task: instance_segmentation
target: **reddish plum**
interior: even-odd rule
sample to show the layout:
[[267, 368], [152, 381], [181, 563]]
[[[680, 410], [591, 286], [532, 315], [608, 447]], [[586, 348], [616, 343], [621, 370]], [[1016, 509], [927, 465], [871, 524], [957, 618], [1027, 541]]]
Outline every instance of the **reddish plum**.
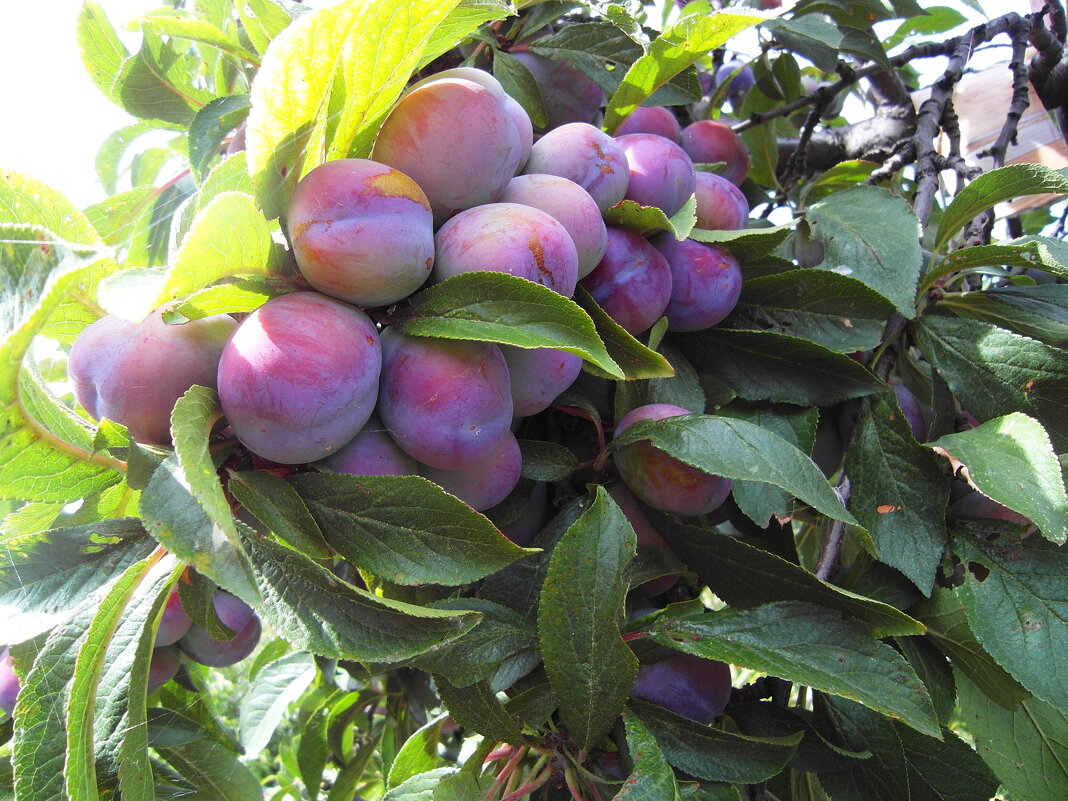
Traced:
[[512, 415], [512, 405], [507, 364], [498, 347], [492, 343], [413, 337], [388, 328], [382, 333], [383, 365], [378, 410], [383, 422], [399, 446], [419, 462], [443, 469], [460, 469], [486, 458], [509, 432]]
[[500, 100], [489, 90], [471, 81], [459, 78], [448, 78], [429, 82], [409, 92], [399, 101], [383, 122], [371, 154], [372, 158], [397, 169], [409, 176], [424, 190], [433, 210], [435, 223], [439, 225], [458, 211], [496, 201], [520, 164], [523, 147], [514, 121]]
[[550, 174], [567, 178], [584, 188], [594, 199], [602, 213], [624, 198], [629, 180], [629, 171], [625, 154], [617, 141], [594, 126], [584, 123], [571, 123], [550, 131], [534, 144], [524, 170], [526, 174]]
[[138, 324], [109, 314], [88, 326], [75, 341], [68, 362], [68, 370], [76, 399], [97, 420], [106, 418], [126, 426], [132, 438], [141, 443], [162, 446], [171, 445], [170, 416], [176, 402], [193, 384], [216, 388], [216, 372], [224, 347], [237, 327], [237, 322], [228, 315], [213, 315], [177, 325], [163, 323], [161, 311], [156, 310]]
[[155, 641], [155, 647], [159, 647], [171, 645], [175, 643], [188, 632], [192, 622], [182, 606], [178, 589], [174, 588], [170, 594], [162, 612]]
[[749, 204], [745, 196], [738, 187], [720, 175], [706, 172], [696, 172], [696, 227], [711, 230], [739, 230], [747, 227], [750, 210]]
[[420, 468], [420, 474], [434, 482], [479, 512], [494, 506], [506, 498], [519, 481], [522, 469], [522, 459], [518, 441], [509, 430], [500, 440], [499, 444], [483, 459], [459, 469], [442, 469], [424, 465]]
[[631, 334], [638, 334], [646, 330], [663, 315], [671, 296], [671, 270], [664, 256], [638, 233], [622, 227], [609, 226], [606, 252], [600, 263], [581, 283], [608, 315]]
[[591, 272], [603, 256], [607, 241], [606, 227], [600, 210], [590, 194], [580, 186], [569, 179], [547, 174], [526, 174], [517, 176], [510, 181], [501, 198], [502, 202], [522, 204], [536, 208], [548, 214], [561, 223], [571, 237], [578, 255], [577, 277], [580, 279]]
[[729, 251], [719, 246], [701, 243], [691, 239], [677, 240], [671, 233], [663, 233], [651, 241], [668, 263], [672, 275], [671, 296], [664, 313], [667, 317], [670, 331], [696, 331], [711, 327], [726, 317], [735, 307], [740, 297], [743, 279], [739, 263]]
[[[686, 516], [706, 514], [720, 506], [730, 493], [732, 482], [728, 479], [703, 472], [670, 456], [652, 445], [648, 440], [640, 440], [615, 450], [615, 463], [621, 477], [631, 491], [644, 502], [654, 508]], [[632, 409], [617, 422], [615, 432], [617, 437], [637, 422], [645, 420], [658, 420], [691, 413], [686, 409], [668, 404], [649, 404]]]
[[566, 351], [546, 348], [528, 349], [506, 346], [500, 346], [508, 365], [514, 416], [519, 417], [531, 416], [549, 407], [554, 399], [573, 383], [581, 371], [582, 358]]
[[337, 300], [315, 292], [298, 292], [271, 299], [245, 319], [223, 352], [219, 365], [218, 382], [221, 407], [238, 439], [253, 452], [272, 461], [290, 464], [310, 462], [323, 458], [352, 439], [368, 420], [376, 401], [381, 363], [381, 351], [377, 330], [366, 314]]
[[417, 290], [429, 277], [434, 258], [433, 215], [425, 194], [413, 180], [398, 170], [367, 159], [340, 159], [321, 164], [306, 175], [296, 187], [289, 205], [287, 223], [295, 257], [302, 274], [314, 288], [326, 294], [362, 306], [383, 306], [399, 301]]
[[574, 242], [564, 226], [552, 216], [534, 207], [517, 203], [493, 203], [472, 208], [458, 214], [443, 225], [435, 235], [436, 257], [433, 275], [435, 282], [464, 272], [483, 271], [505, 272], [541, 284], [567, 297], [573, 295], [577, 279], [578, 255]]
[[415, 460], [401, 449], [392, 438], [377, 415], [372, 415], [360, 432], [349, 442], [328, 457], [316, 463], [336, 472], [354, 475], [418, 475], [418, 465]]
[[740, 137], [728, 126], [720, 122], [709, 120], [703, 120], [691, 124], [682, 130], [680, 141], [682, 147], [695, 164], [723, 162], [724, 166], [719, 174], [739, 187], [747, 176], [749, 165], [749, 154]]
[[629, 181], [625, 197], [644, 206], [654, 206], [661, 209], [669, 217], [679, 211], [694, 193], [696, 186], [696, 173], [691, 159], [679, 145], [669, 139], [653, 134], [630, 134], [616, 137], [628, 161]]
[[680, 125], [676, 117], [668, 108], [661, 106], [644, 106], [637, 108], [626, 117], [616, 129], [615, 135], [620, 136], [635, 133], [655, 134], [669, 139], [674, 142], [678, 142], [681, 131]]

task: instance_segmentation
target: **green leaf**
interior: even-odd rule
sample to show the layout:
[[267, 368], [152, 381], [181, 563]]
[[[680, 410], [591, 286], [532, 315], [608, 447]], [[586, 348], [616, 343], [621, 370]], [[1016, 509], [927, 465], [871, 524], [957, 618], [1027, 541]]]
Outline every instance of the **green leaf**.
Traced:
[[919, 221], [908, 202], [884, 188], [871, 186], [856, 186], [829, 196], [810, 206], [805, 214], [813, 238], [824, 244], [825, 259], [816, 269], [824, 269], [850, 276], [862, 282], [891, 302], [902, 315], [911, 320], [915, 315], [916, 288], [922, 264]]
[[103, 8], [98, 4], [89, 0], [84, 0], [77, 22], [77, 38], [83, 63], [90, 78], [105, 96], [113, 100], [117, 99], [114, 88], [123, 65], [129, 54], [115, 30], [108, 20]]
[[1051, 193], [1062, 194], [1068, 193], [1068, 178], [1049, 168], [1038, 164], [1013, 164], [984, 173], [973, 180], [958, 193], [943, 213], [935, 240], [934, 252], [944, 251], [952, 238], [968, 221], [1000, 202], [1024, 195]]
[[974, 740], [978, 753], [1013, 797], [1035, 801], [1059, 801], [1068, 796], [1068, 745], [1063, 735], [1068, 729], [1068, 715], [1035, 698], [1025, 701], [1013, 712], [993, 703], [974, 683], [959, 675], [958, 682], [961, 714], [968, 733]]
[[[669, 378], [674, 376], [674, 369], [663, 356], [648, 348], [621, 327], [598, 305], [586, 289], [580, 286], [576, 290], [574, 299], [587, 313], [594, 322], [599, 337], [603, 342], [613, 362], [621, 369], [626, 380]], [[618, 373], [604, 371], [602, 377], [615, 378]]]
[[627, 228], [647, 237], [659, 232], [669, 232], [680, 241], [686, 238], [693, 232], [696, 221], [696, 198], [692, 195], [680, 210], [669, 218], [663, 210], [655, 206], [643, 206], [633, 200], [625, 199], [606, 210], [603, 216], [607, 224]]
[[772, 32], [775, 38], [791, 51], [803, 56], [824, 72], [833, 73], [837, 65], [839, 49], [842, 37], [840, 30], [825, 16], [814, 13], [808, 13], [789, 19], [778, 18], [764, 21], [762, 27]]
[[560, 481], [578, 470], [581, 465], [571, 450], [562, 445], [547, 441], [521, 439], [519, 443], [522, 455], [522, 477], [538, 481]]
[[441, 715], [430, 720], [408, 738], [397, 754], [390, 768], [386, 784], [388, 788], [394, 787], [414, 776], [435, 769], [440, 761], [438, 750], [443, 725], [449, 715]]
[[436, 789], [442, 781], [457, 773], [458, 769], [454, 767], [446, 767], [432, 770], [409, 778], [404, 782], [390, 790], [382, 797], [382, 801], [433, 801], [437, 796]]
[[906, 19], [886, 42], [887, 50], [897, 46], [910, 36], [916, 34], [927, 36], [946, 32], [967, 22], [967, 18], [956, 9], [946, 6], [931, 6], [924, 9], [927, 15]]
[[196, 801], [263, 801], [263, 792], [255, 775], [230, 751], [207, 739], [198, 739], [183, 744], [156, 750], [166, 761], [197, 789]]
[[880, 342], [885, 323], [893, 311], [893, 306], [859, 280], [827, 271], [807, 269], [754, 278], [745, 282], [740, 299], [732, 314], [722, 323], [723, 327], [745, 330], [765, 330], [807, 339], [833, 351], [848, 353], [872, 348]]
[[328, 658], [375, 662], [399, 662], [450, 642], [476, 626], [478, 614], [430, 609], [387, 599], [350, 585], [331, 571], [292, 549], [261, 537], [247, 536], [245, 545], [251, 559], [263, 601], [256, 609], [266, 624], [294, 646]]
[[1068, 616], [1068, 552], [1048, 542], [1031, 537], [1009, 548], [997, 543], [980, 543], [965, 539], [956, 541], [956, 552], [967, 568], [965, 584], [958, 589], [971, 628], [980, 644], [1008, 673], [1028, 690], [1063, 712], [1068, 711], [1068, 677], [1058, 666], [1068, 644], [1068, 629], [1063, 622]]
[[[61, 309], [67, 297], [91, 275], [104, 254], [103, 250], [70, 246], [56, 242], [52, 232], [29, 226], [0, 224], [0, 498], [66, 502], [91, 495], [117, 482], [120, 476], [113, 471], [125, 469], [125, 465], [104, 454], [91, 454], [72, 443], [67, 443], [30, 415], [20, 383], [27, 374], [21, 367], [35, 338], [51, 315]], [[4, 195], [10, 184], [0, 183], [0, 218], [8, 211], [16, 215], [22, 208], [22, 192]], [[47, 188], [42, 187], [42, 203], [50, 199]], [[26, 207], [27, 216], [34, 216], [32, 209]], [[14, 203], [5, 207], [5, 200]]]
[[674, 552], [721, 598], [733, 608], [749, 608], [780, 600], [800, 601], [834, 609], [870, 624], [875, 637], [921, 635], [925, 629], [920, 623], [894, 607], [847, 591], [824, 582], [797, 565], [731, 537], [686, 526], [671, 525], [666, 515], [654, 515], [654, 524]]
[[927, 448], [917, 444], [912, 435], [909, 424], [889, 393], [864, 400], [858, 429], [845, 457], [845, 470], [852, 483], [851, 510], [868, 530], [874, 543], [878, 559], [904, 573], [925, 595], [929, 595], [934, 584], [935, 572], [947, 542], [945, 511], [949, 499], [950, 481], [936, 456]]
[[947, 293], [937, 305], [947, 308], [959, 317], [966, 317], [983, 321], [1050, 345], [1059, 345], [1068, 340], [1068, 284], [1056, 284], [997, 288], [979, 292]]
[[[0, 169], [0, 223], [43, 226], [57, 238], [84, 248], [102, 243], [100, 237], [84, 214], [60, 192], [37, 180], [8, 169]], [[101, 259], [107, 254], [102, 251], [96, 256]]]
[[423, 53], [415, 69], [420, 70], [440, 55], [451, 49], [478, 31], [479, 27], [485, 22], [509, 17], [515, 13], [513, 5], [505, 0], [460, 0], [435, 27], [423, 49]]
[[939, 258], [932, 269], [924, 277], [920, 285], [927, 288], [940, 278], [967, 269], [978, 267], [1018, 267], [1026, 269], [1041, 269], [1056, 275], [1068, 276], [1068, 269], [1058, 258], [1059, 245], [1055, 245], [1046, 238], [1034, 237], [1002, 243], [962, 248]]
[[614, 131], [623, 119], [673, 77], [696, 62], [701, 56], [722, 45], [738, 33], [762, 21], [763, 17], [733, 12], [721, 12], [707, 16], [695, 15], [686, 17], [665, 31], [651, 43], [646, 54], [637, 59], [627, 72], [618, 88], [611, 96], [605, 113], [604, 130]]
[[237, 10], [250, 41], [258, 53], [263, 54], [272, 40], [276, 36], [290, 24], [291, 19], [284, 9], [271, 0], [248, 0], [236, 4]]
[[411, 299], [411, 309], [395, 323], [401, 332], [411, 335], [487, 341], [527, 348], [552, 347], [578, 355], [617, 378], [623, 377], [623, 373], [606, 350], [590, 317], [582, 308], [552, 290], [522, 278], [503, 273], [479, 271], [459, 274], [419, 292]]
[[130, 565], [144, 558], [156, 545], [146, 536], [139, 519], [113, 519], [92, 524], [5, 536], [0, 541], [5, 557], [0, 566], [0, 642], [8, 644], [23, 642], [47, 631], [70, 617], [86, 598], [97, 591]]
[[[259, 599], [248, 556], [239, 543], [235, 543], [209, 515], [195, 493], [195, 488], [206, 485], [206, 476], [199, 469], [190, 479], [176, 456], [167, 458], [153, 474], [142, 494], [140, 507], [146, 529], [153, 538], [181, 559], [222, 587], [254, 605]], [[206, 452], [206, 432], [202, 432], [204, 447]], [[232, 517], [228, 527], [235, 531]], [[209, 496], [217, 493], [209, 491]]]
[[125, 60], [113, 87], [116, 100], [125, 111], [137, 118], [185, 127], [189, 125], [197, 110], [212, 99], [212, 94], [193, 85], [193, 78], [199, 71], [197, 67], [199, 63], [191, 54], [182, 54], [175, 48], [155, 36], [146, 35], [138, 52]]
[[181, 322], [179, 317], [188, 320], [197, 319], [215, 314], [228, 313], [232, 314], [252, 312], [277, 294], [263, 279], [246, 279], [230, 284], [217, 285], [198, 291], [179, 303], [172, 306], [170, 312], [164, 312], [164, 322], [171, 323]]
[[[247, 151], [258, 203], [272, 219], [282, 213], [297, 180], [325, 160], [367, 154], [379, 124], [400, 95], [411, 73], [425, 59], [438, 55], [427, 49], [433, 41], [446, 49], [451, 43], [433, 39], [435, 29], [456, 7], [460, 0], [412, 0], [405, 2], [366, 3], [361, 0], [346, 0], [299, 18], [274, 39], [252, 86], [252, 111], [248, 119]], [[327, 118], [336, 110], [337, 118]]]
[[1029, 693], [1001, 667], [992, 658], [981, 646], [970, 629], [962, 601], [956, 592], [939, 588], [934, 591], [931, 598], [910, 610], [927, 628], [928, 639], [942, 652], [950, 658], [955, 669], [966, 676], [992, 701], [1007, 710], [1016, 709], [1022, 701], [1030, 697]]
[[524, 109], [535, 127], [541, 129], [546, 128], [548, 124], [548, 117], [543, 96], [534, 76], [526, 65], [516, 57], [505, 51], [495, 50], [493, 54], [493, 73], [509, 96], [513, 97]]
[[849, 357], [803, 339], [778, 333], [761, 331], [740, 331], [714, 327], [703, 331], [674, 335], [674, 341], [702, 375], [713, 375], [744, 399], [790, 403], [801, 406], [824, 406], [880, 391], [884, 385], [868, 370]]
[[483, 681], [460, 689], [454, 686], [445, 678], [438, 676], [436, 681], [443, 705], [460, 726], [479, 733], [490, 740], [518, 745], [523, 744], [526, 740], [518, 722], [499, 701], [487, 682]]
[[689, 238], [708, 244], [713, 244], [730, 251], [743, 266], [747, 262], [757, 260], [772, 253], [788, 238], [796, 224], [792, 222], [784, 225], [762, 228], [748, 228], [737, 230], [712, 230], [696, 228], [690, 232]]
[[679, 801], [679, 788], [675, 775], [647, 726], [629, 710], [624, 710], [623, 716], [628, 749], [634, 768], [627, 780], [613, 798], [613, 801]]
[[1045, 537], [1059, 544], [1068, 540], [1068, 497], [1057, 456], [1054, 452], [1045, 429], [1036, 421], [1020, 412], [988, 421], [968, 430], [943, 436], [931, 445], [966, 467], [969, 481], [984, 494], [1031, 519], [1039, 528]]
[[190, 125], [188, 144], [190, 164], [195, 176], [200, 180], [204, 178], [213, 161], [219, 156], [221, 146], [226, 137], [246, 119], [250, 105], [248, 95], [235, 95], [214, 99], [196, 113]]
[[939, 727], [929, 695], [907, 661], [892, 648], [873, 639], [869, 627], [846, 619], [839, 612], [804, 603], [785, 601], [742, 611], [705, 612], [681, 617], [662, 615], [644, 629], [652, 641], [699, 657], [724, 661], [858, 701], [933, 737], [939, 737]]
[[979, 321], [932, 316], [925, 316], [917, 328], [920, 347], [965, 409], [983, 421], [1019, 411], [1035, 418], [1044, 425], [1057, 452], [1068, 450], [1068, 353]]
[[161, 9], [149, 12], [141, 17], [140, 22], [143, 30], [147, 28], [155, 35], [164, 35], [209, 45], [242, 61], [258, 63], [256, 56], [241, 45], [239, 41], [208, 21], [189, 12], [173, 9]]
[[147, 292], [142, 276], [121, 273], [106, 281], [108, 295], [101, 299], [106, 305], [119, 306], [124, 316], [142, 318], [157, 307], [186, 295], [220, 279], [239, 274], [262, 273], [267, 270], [271, 241], [268, 223], [256, 206], [251, 196], [238, 192], [224, 192], [216, 197], [198, 214], [161, 282]]
[[238, 727], [239, 739], [246, 753], [259, 754], [266, 749], [277, 728], [286, 716], [291, 705], [297, 701], [315, 677], [316, 669], [311, 655], [306, 652], [299, 651], [288, 654], [265, 665], [260, 669], [240, 700]]
[[228, 491], [261, 522], [291, 547], [315, 559], [328, 559], [335, 555], [304, 502], [291, 485], [281, 478], [267, 471], [237, 471], [230, 474], [227, 486]]
[[589, 749], [608, 733], [626, 702], [637, 674], [637, 660], [619, 635], [619, 621], [623, 618], [626, 589], [623, 572], [635, 554], [636, 540], [631, 524], [601, 486], [597, 488], [593, 504], [571, 525], [553, 551], [540, 598], [538, 613], [539, 638], [546, 670], [560, 703], [561, 718], [580, 749]]
[[735, 479], [765, 482], [780, 487], [829, 517], [859, 526], [812, 460], [791, 443], [769, 430], [750, 422], [718, 416], [696, 415], [682, 415], [657, 421], [640, 421], [616, 437], [610, 447], [614, 451], [640, 440], [649, 440], [653, 446], [673, 457], [712, 475]]
[[650, 730], [669, 762], [692, 776], [708, 781], [719, 781], [742, 784], [751, 784], [766, 780], [779, 773], [790, 759], [803, 734], [799, 732], [788, 737], [774, 738], [750, 737], [703, 725], [669, 711], [663, 707], [638, 699], [631, 699], [628, 705], [633, 712]]
[[485, 518], [426, 479], [416, 476], [353, 476], [345, 474], [294, 474], [290, 479], [330, 544], [343, 558], [381, 578], [402, 585], [437, 584], [456, 586], [480, 579], [524, 556], [526, 551], [510, 542]]

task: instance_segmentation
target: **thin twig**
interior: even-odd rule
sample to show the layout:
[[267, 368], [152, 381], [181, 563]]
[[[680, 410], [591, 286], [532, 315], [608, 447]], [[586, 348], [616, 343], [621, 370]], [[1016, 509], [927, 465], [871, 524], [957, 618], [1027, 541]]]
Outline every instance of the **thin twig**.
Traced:
[[[822, 580], [828, 580], [832, 570], [839, 558], [844, 537], [845, 523], [839, 520], [834, 520], [822, 544], [815, 568], [814, 573], [816, 577]], [[851, 484], [847, 475], [843, 474], [835, 491], [843, 505], [848, 505], [851, 493]]]

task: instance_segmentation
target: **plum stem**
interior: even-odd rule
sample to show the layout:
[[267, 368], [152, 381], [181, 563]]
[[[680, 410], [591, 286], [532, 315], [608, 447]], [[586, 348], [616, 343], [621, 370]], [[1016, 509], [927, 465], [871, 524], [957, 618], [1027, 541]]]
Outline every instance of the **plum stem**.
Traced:
[[543, 758], [536, 763], [535, 768], [531, 773], [536, 775], [534, 779], [523, 785], [513, 792], [504, 797], [499, 801], [517, 801], [533, 793], [548, 781], [551, 771], [547, 764], [547, 759]]
[[[838, 520], [834, 520], [822, 544], [814, 571], [817, 578], [827, 581], [834, 566], [838, 560], [844, 538], [845, 522]], [[851, 492], [851, 484], [847, 475], [843, 473], [835, 491], [844, 505], [848, 505]]]

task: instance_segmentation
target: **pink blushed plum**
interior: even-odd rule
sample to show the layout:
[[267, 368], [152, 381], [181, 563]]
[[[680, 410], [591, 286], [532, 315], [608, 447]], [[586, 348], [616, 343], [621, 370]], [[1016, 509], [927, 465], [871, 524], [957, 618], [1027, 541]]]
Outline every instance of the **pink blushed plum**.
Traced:
[[668, 108], [661, 106], [645, 106], [637, 108], [626, 117], [620, 125], [616, 128], [615, 135], [620, 136], [635, 133], [655, 134], [666, 138], [674, 142], [678, 142], [681, 131], [680, 125], [676, 117]]
[[663, 315], [671, 297], [672, 287], [671, 269], [663, 255], [638, 233], [622, 227], [608, 226], [608, 240], [605, 254], [598, 266], [580, 283], [612, 319], [631, 334], [637, 335], [648, 329]]
[[679, 145], [664, 137], [653, 134], [630, 134], [616, 137], [627, 159], [630, 177], [625, 197], [644, 206], [653, 206], [659, 208], [669, 217], [678, 212], [695, 192], [696, 176], [692, 160]]
[[664, 312], [668, 320], [669, 329], [675, 331], [696, 331], [708, 328], [723, 320], [734, 309], [740, 297], [743, 279], [739, 263], [730, 252], [720, 246], [704, 244], [690, 239], [680, 241], [668, 232], [654, 238], [652, 242], [668, 263], [672, 277], [671, 297]]
[[418, 463], [397, 445], [377, 415], [372, 415], [360, 432], [348, 443], [326, 458], [316, 463], [333, 471], [354, 475], [418, 475]]
[[508, 364], [514, 416], [523, 417], [536, 414], [551, 405], [552, 401], [573, 383], [581, 371], [582, 358], [566, 351], [546, 348], [526, 349], [501, 345], [501, 350]]
[[567, 178], [585, 189], [595, 201], [602, 214], [624, 198], [629, 180], [628, 164], [622, 148], [614, 138], [587, 123], [571, 123], [551, 130], [534, 144], [524, 170], [525, 174], [550, 174]]
[[750, 209], [747, 199], [738, 187], [718, 174], [699, 171], [696, 175], [696, 227], [711, 230], [740, 230], [747, 227]]
[[421, 474], [478, 511], [486, 510], [503, 501], [517, 485], [522, 472], [522, 458], [518, 443], [514, 435], [509, 431], [502, 437], [498, 446], [482, 459], [461, 469], [441, 469], [425, 465], [420, 469]]
[[683, 129], [680, 138], [681, 146], [695, 164], [723, 162], [725, 165], [719, 174], [739, 187], [745, 181], [749, 166], [749, 154], [742, 140], [728, 125], [712, 120], [703, 120], [691, 124]]

